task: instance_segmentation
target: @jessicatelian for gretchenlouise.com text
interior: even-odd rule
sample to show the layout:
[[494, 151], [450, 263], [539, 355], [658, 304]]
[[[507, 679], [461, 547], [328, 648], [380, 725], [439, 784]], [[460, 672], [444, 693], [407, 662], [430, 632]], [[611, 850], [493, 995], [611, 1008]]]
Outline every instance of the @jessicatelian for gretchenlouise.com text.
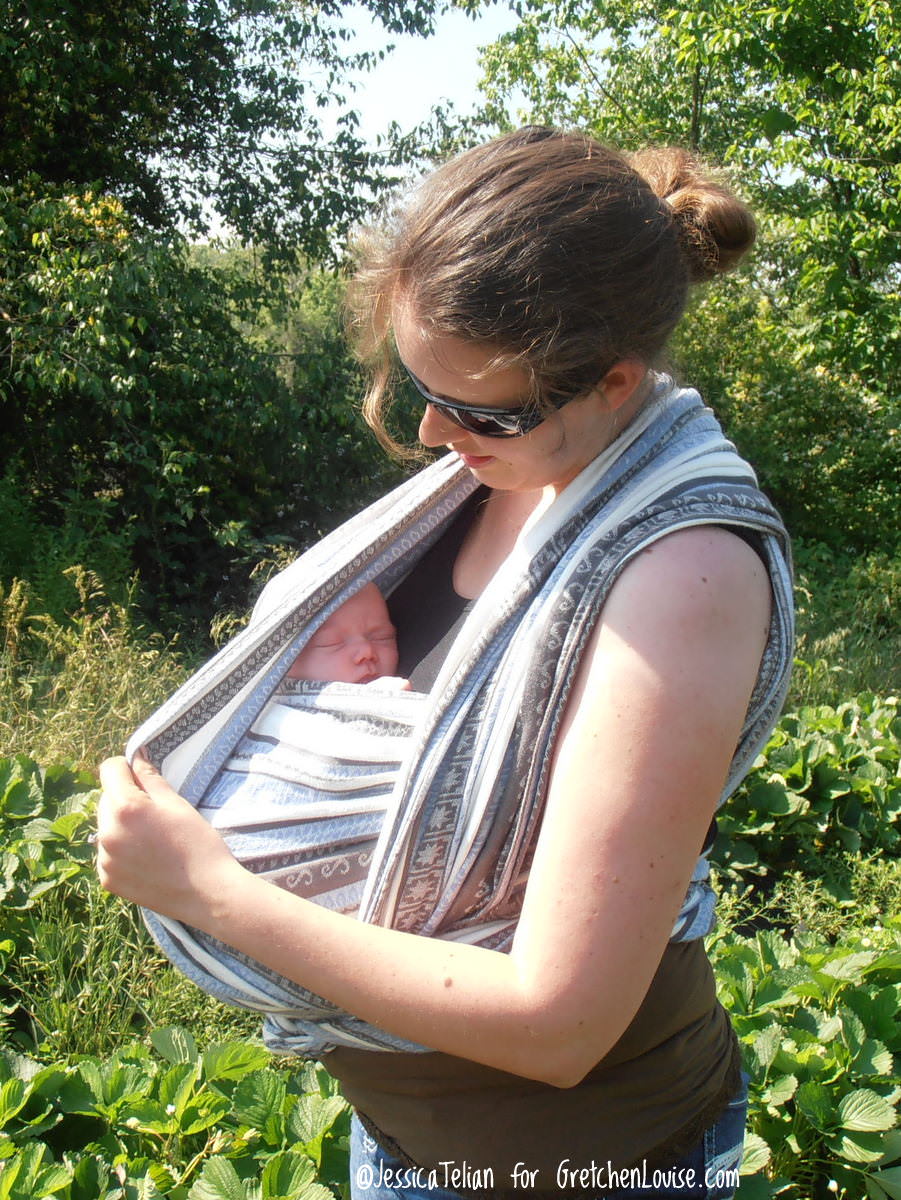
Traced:
[[531, 1168], [525, 1162], [517, 1163], [509, 1177], [503, 1177], [492, 1168], [478, 1166], [467, 1161], [445, 1160], [430, 1168], [405, 1166], [378, 1160], [374, 1163], [364, 1162], [356, 1168], [355, 1185], [361, 1191], [384, 1189], [443, 1189], [469, 1192], [495, 1188], [542, 1192], [569, 1191], [575, 1188], [597, 1190], [599, 1200], [603, 1200], [603, 1194], [628, 1188], [647, 1191], [650, 1197], [661, 1191], [689, 1191], [703, 1184], [707, 1188], [737, 1189], [740, 1173], [735, 1169], [705, 1172], [703, 1181], [692, 1168], [649, 1168], [646, 1162], [627, 1168], [617, 1168], [609, 1160], [603, 1163], [591, 1162], [586, 1166], [565, 1159], [558, 1163], [554, 1177], [547, 1177], [547, 1172]]

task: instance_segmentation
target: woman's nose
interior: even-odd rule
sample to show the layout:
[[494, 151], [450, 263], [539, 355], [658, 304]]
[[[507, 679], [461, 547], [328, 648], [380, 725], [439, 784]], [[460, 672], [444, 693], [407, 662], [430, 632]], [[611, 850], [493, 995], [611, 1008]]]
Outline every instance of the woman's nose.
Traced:
[[458, 424], [437, 411], [431, 404], [427, 404], [420, 422], [418, 434], [420, 442], [424, 445], [430, 447], [447, 444], [462, 432]]

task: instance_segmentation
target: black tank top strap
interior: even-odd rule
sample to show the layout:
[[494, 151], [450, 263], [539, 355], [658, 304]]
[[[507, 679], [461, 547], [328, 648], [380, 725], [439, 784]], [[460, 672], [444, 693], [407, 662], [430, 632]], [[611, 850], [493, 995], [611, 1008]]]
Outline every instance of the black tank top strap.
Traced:
[[389, 596], [387, 600], [390, 616], [397, 630], [399, 654], [398, 674], [409, 679], [414, 690], [427, 691], [431, 688], [450, 647], [474, 602], [459, 595], [453, 588], [453, 572], [456, 559], [479, 504], [484, 500], [486, 489], [479, 488], [464, 504], [450, 525]]

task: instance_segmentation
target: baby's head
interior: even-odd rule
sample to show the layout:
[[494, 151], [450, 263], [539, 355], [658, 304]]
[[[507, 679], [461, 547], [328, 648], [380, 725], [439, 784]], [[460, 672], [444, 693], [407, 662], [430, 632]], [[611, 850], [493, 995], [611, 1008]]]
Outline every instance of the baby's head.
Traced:
[[377, 586], [369, 582], [337, 609], [320, 627], [295, 660], [288, 672], [288, 677], [327, 682], [367, 683], [378, 677], [395, 675], [398, 662], [396, 631], [391, 621], [386, 604]]

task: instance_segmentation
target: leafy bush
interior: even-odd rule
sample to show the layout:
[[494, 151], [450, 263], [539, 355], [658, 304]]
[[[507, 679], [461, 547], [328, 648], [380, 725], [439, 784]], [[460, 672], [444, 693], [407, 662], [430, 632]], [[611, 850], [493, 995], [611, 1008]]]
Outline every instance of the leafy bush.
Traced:
[[673, 348], [680, 375], [699, 389], [741, 451], [755, 467], [763, 487], [779, 509], [792, 536], [829, 545], [832, 550], [853, 554], [897, 551], [899, 530], [896, 516], [901, 498], [901, 431], [891, 379], [882, 393], [843, 370], [829, 369], [796, 344], [781, 314], [748, 276], [721, 280], [694, 305], [678, 332]]
[[[0, 1045], [0, 1196], [5, 1200], [34, 1200], [53, 1195], [79, 1200], [167, 1197], [171, 1200], [228, 1200], [235, 1196], [331, 1198], [335, 1193], [316, 1179], [337, 1184], [347, 1178], [348, 1107], [325, 1072], [311, 1064], [289, 1064], [291, 1072], [269, 1068], [269, 1052], [246, 1039], [210, 1045], [201, 1053], [188, 1030], [155, 1024], [148, 997], [155, 994], [157, 1012], [170, 971], [135, 923], [134, 909], [99, 892], [87, 837], [96, 796], [93, 777], [60, 768], [43, 769], [23, 758], [0, 760]], [[156, 1055], [130, 1037], [136, 1013], [149, 1033]], [[181, 982], [194, 999], [197, 990]]]
[[[0, 190], [0, 274], [6, 282], [2, 319], [8, 346], [0, 371], [0, 452], [6, 465], [6, 505], [12, 491], [24, 496], [20, 518], [58, 531], [63, 544], [71, 541], [73, 507], [79, 528], [99, 531], [89, 546], [110, 561], [110, 538], [129, 579], [136, 569], [156, 608], [206, 618], [224, 593], [244, 591], [235, 564], [256, 561], [271, 542], [309, 540], [355, 503], [354, 487], [371, 488], [383, 459], [346, 397], [321, 396], [314, 371], [306, 395], [293, 391], [275, 369], [276, 358], [238, 330], [232, 310], [247, 312], [250, 283], [232, 270], [196, 265], [181, 240], [141, 232], [116, 201], [91, 192], [73, 195], [32, 182]], [[15, 575], [31, 578], [29, 538], [14, 532]], [[324, 374], [343, 386], [348, 375], [331, 371], [330, 349]], [[299, 354], [302, 364], [318, 352], [310, 345]]]
[[864, 695], [836, 707], [820, 706], [784, 716], [746, 779], [718, 816], [719, 833], [712, 857], [720, 871], [727, 876], [765, 881], [769, 887], [784, 872], [796, 869], [813, 877], [821, 875], [824, 854], [897, 852], [901, 839], [898, 819], [901, 814], [901, 780], [899, 774], [899, 737], [901, 730], [898, 699]]
[[248, 1013], [220, 1005], [173, 971], [152, 942], [134, 907], [101, 891], [94, 872], [92, 847], [87, 842], [97, 795], [94, 775], [61, 767], [40, 768], [33, 760], [21, 756], [0, 762], [0, 1041], [41, 1058], [110, 1053], [123, 1042], [160, 1024], [194, 1019], [222, 1040], [254, 1033], [259, 1021]]
[[756, 1200], [777, 1195], [787, 1200], [799, 1200], [828, 1195], [827, 1181], [836, 1180], [838, 1194], [851, 1200], [868, 1196], [875, 1200], [898, 1196], [901, 1177], [901, 1135], [896, 1130], [901, 1088], [895, 1057], [901, 1050], [901, 921], [893, 917], [889, 929], [833, 945], [809, 934], [787, 939], [777, 932], [762, 932], [749, 939], [725, 932], [715, 937], [710, 948], [721, 999], [730, 1015], [744, 1051], [745, 1066], [751, 1076], [749, 1128], [739, 1200]]
[[151, 1038], [155, 1054], [137, 1042], [124, 1046], [106, 1060], [86, 1056], [72, 1066], [43, 1066], [19, 1055], [0, 1055], [0, 1195], [6, 1200], [35, 1200], [48, 1195], [63, 1195], [69, 1200], [97, 1200], [102, 1197], [184, 1200], [285, 1200], [332, 1200], [348, 1177], [349, 1108], [324, 1070], [307, 1063], [290, 1073], [269, 1068], [267, 1050], [247, 1042], [213, 1044], [200, 1052], [192, 1034], [180, 1027], [154, 1029]]
[[[274, 1067], [249, 1034], [215, 1038], [201, 1051], [192, 1034], [164, 1017], [180, 1004], [184, 1019], [206, 1023], [209, 1004], [162, 963], [128, 907], [98, 893], [85, 840], [93, 798], [92, 778], [22, 759], [0, 761], [0, 876], [4, 890], [0, 919], [0, 1001], [4, 1023], [0, 1064], [0, 1198], [22, 1200], [58, 1195], [63, 1200], [153, 1200], [255, 1200], [346, 1195], [348, 1109], [331, 1080], [314, 1065]], [[745, 936], [747, 893], [708, 943], [721, 998], [733, 1019], [751, 1079], [750, 1128], [739, 1200], [824, 1200], [833, 1193], [848, 1200], [895, 1200], [901, 1193], [901, 1133], [896, 1129], [901, 1092], [901, 914], [898, 910], [899, 716], [897, 699], [863, 696], [836, 707], [809, 708], [785, 717], [722, 822], [739, 845], [719, 856], [723, 877], [774, 891], [768, 911], [778, 917], [791, 910], [793, 935], [770, 928]], [[850, 915], [841, 887], [841, 864], [864, 904]], [[827, 859], [838, 871], [832, 882], [822, 876]]]

